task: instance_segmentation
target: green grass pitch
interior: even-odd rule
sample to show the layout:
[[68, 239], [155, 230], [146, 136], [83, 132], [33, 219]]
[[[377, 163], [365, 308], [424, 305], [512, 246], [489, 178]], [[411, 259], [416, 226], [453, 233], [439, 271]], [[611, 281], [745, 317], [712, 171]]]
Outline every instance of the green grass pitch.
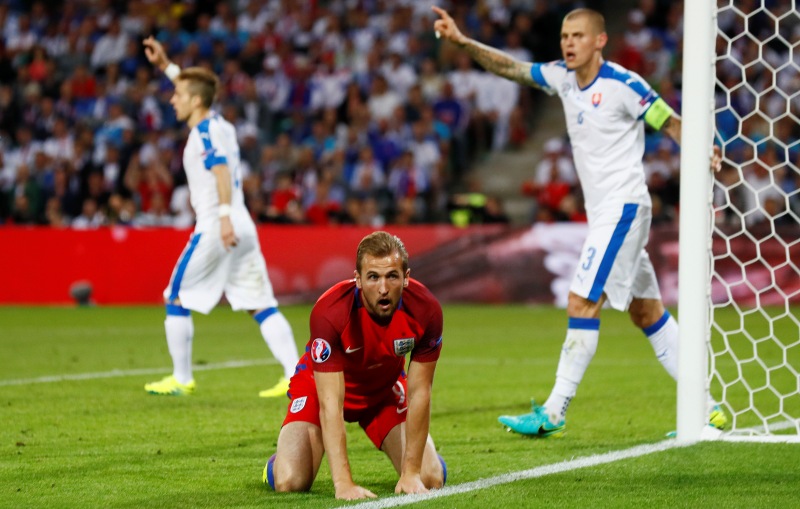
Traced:
[[[194, 361], [207, 369], [195, 373], [198, 389], [192, 398], [166, 398], [146, 395], [143, 384], [169, 373], [170, 362], [163, 334], [163, 307], [35, 308], [0, 307], [0, 507], [101, 507], [105, 508], [258, 507], [325, 508], [349, 505], [335, 499], [325, 460], [311, 493], [278, 495], [260, 483], [263, 464], [274, 450], [287, 399], [259, 400], [257, 392], [271, 385], [281, 373], [249, 316], [221, 307], [208, 316], [195, 315]], [[543, 400], [551, 388], [566, 321], [565, 312], [547, 307], [446, 305], [444, 347], [434, 382], [431, 433], [448, 465], [450, 486], [582, 457], [657, 443], [675, 426], [675, 385], [658, 363], [647, 340], [620, 312], [604, 311], [599, 350], [570, 409], [565, 438], [533, 441], [505, 432], [497, 422], [498, 414], [527, 412], [531, 396]], [[800, 445], [706, 443], [527, 480], [413, 504], [418, 508], [599, 507], [796, 507], [800, 496]], [[392, 497], [396, 476], [384, 454], [374, 450], [357, 425], [348, 426], [348, 444], [354, 479], [383, 498]], [[300, 345], [307, 340], [309, 306], [283, 306]], [[103, 377], [58, 381], [38, 381], [43, 377], [106, 373]], [[242, 367], [218, 367], [230, 361], [257, 361]]]

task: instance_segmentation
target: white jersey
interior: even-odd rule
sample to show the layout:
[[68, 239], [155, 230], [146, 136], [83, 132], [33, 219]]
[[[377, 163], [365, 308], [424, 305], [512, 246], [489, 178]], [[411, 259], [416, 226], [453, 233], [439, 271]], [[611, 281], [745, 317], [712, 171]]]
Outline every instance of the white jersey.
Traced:
[[183, 162], [190, 193], [190, 201], [196, 215], [196, 224], [195, 231], [207, 231], [219, 222], [219, 199], [216, 178], [211, 169], [215, 165], [224, 164], [228, 167], [231, 178], [231, 195], [232, 217], [242, 218], [248, 215], [244, 202], [241, 180], [240, 152], [234, 126], [214, 112], [209, 112], [208, 116], [191, 129], [183, 155]]
[[569, 135], [573, 150], [575, 164], [585, 197], [587, 214], [591, 217], [601, 204], [617, 203], [631, 203], [652, 206], [646, 184], [642, 161], [644, 150], [644, 116], [659, 96], [639, 75], [611, 62], [603, 63], [595, 80], [583, 90], [577, 85], [575, 72], [568, 70], [563, 60], [546, 63], [534, 63], [531, 72], [532, 79], [546, 92], [551, 95], [558, 94], [562, 101]]

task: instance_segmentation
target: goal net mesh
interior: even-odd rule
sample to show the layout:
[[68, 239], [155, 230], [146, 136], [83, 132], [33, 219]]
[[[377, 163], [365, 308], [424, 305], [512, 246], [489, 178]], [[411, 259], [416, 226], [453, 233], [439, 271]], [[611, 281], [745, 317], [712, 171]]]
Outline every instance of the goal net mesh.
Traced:
[[723, 404], [729, 416], [729, 436], [760, 438], [778, 435], [800, 435], [800, 16], [793, 0], [717, 1], [715, 109], [715, 138], [723, 153], [723, 170], [716, 174], [711, 192], [714, 216], [711, 244], [710, 329], [709, 354], [711, 395]]

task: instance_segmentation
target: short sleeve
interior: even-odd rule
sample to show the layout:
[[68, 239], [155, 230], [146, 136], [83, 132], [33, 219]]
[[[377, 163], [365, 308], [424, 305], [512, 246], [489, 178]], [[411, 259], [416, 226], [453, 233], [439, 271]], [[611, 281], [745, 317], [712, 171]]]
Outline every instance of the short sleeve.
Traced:
[[567, 74], [566, 66], [563, 61], [554, 61], [547, 63], [533, 63], [530, 73], [533, 80], [537, 86], [550, 95], [555, 95], [563, 82]]
[[411, 360], [419, 362], [432, 362], [438, 360], [442, 346], [443, 334], [443, 316], [440, 304], [434, 298], [428, 307], [429, 311], [425, 318], [425, 329], [424, 334], [421, 340], [411, 352]]
[[212, 124], [211, 119], [207, 118], [200, 122], [197, 127], [199, 135], [203, 145], [203, 152], [202, 157], [205, 168], [209, 170], [217, 165], [223, 164], [227, 164], [227, 156], [220, 140], [221, 133], [215, 128], [215, 124]]
[[343, 371], [343, 367], [344, 355], [342, 351], [340, 334], [326, 316], [326, 312], [317, 305], [312, 310], [310, 318], [310, 333], [309, 354], [311, 358], [314, 371], [329, 372], [336, 372]]

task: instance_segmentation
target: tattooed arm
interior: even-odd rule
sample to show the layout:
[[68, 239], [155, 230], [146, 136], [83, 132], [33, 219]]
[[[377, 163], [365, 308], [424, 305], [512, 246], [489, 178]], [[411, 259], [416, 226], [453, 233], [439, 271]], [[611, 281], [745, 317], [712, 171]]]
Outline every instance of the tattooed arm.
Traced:
[[532, 63], [521, 62], [504, 52], [481, 43], [467, 37], [460, 31], [452, 17], [445, 11], [435, 5], [432, 10], [441, 17], [434, 24], [434, 28], [439, 36], [444, 38], [463, 48], [472, 58], [488, 71], [500, 76], [528, 86], [538, 86], [531, 76]]

